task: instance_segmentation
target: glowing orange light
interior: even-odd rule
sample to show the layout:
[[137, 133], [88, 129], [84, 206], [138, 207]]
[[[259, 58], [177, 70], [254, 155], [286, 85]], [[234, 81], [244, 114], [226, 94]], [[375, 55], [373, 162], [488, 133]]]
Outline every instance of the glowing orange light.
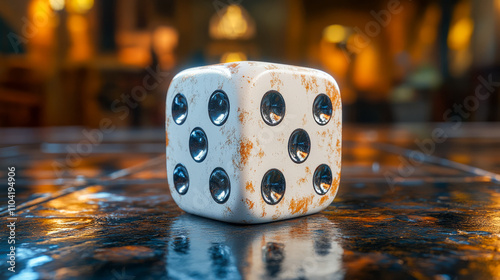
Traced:
[[156, 28], [152, 36], [152, 45], [155, 52], [158, 58], [161, 69], [171, 69], [175, 64], [175, 59], [174, 50], [178, 43], [178, 34], [176, 29], [168, 26], [161, 26]]
[[210, 22], [210, 34], [213, 38], [220, 39], [247, 39], [253, 36], [255, 31], [254, 22], [243, 8], [238, 5], [230, 5], [223, 11], [221, 17], [217, 14], [213, 16]]
[[473, 31], [474, 25], [472, 19], [468, 18], [462, 18], [455, 23], [451, 28], [448, 37], [448, 45], [450, 49], [457, 50], [463, 50], [468, 48]]
[[[28, 56], [35, 67], [41, 67], [52, 64], [50, 61], [54, 54], [55, 29], [58, 19], [57, 15], [51, 8], [47, 0], [31, 0], [28, 6], [28, 20], [32, 25], [29, 30], [37, 30], [31, 34], [29, 39], [27, 42], [28, 48]], [[44, 69], [49, 70], [50, 68], [46, 68]]]
[[377, 87], [379, 83], [379, 77], [377, 73], [379, 73], [379, 61], [377, 53], [375, 49], [370, 45], [369, 45], [360, 52], [357, 56], [354, 62], [353, 81], [356, 85], [358, 89], [363, 90], [370, 90]]
[[165, 26], [161, 26], [156, 28], [153, 34], [153, 47], [157, 53], [161, 53], [168, 52], [172, 51], [178, 43], [178, 33], [174, 28]]
[[152, 40], [152, 35], [150, 32], [136, 31], [125, 31], [117, 34], [116, 40], [119, 46], [118, 57], [119, 61], [124, 64], [136, 66], [140, 67], [144, 67], [148, 65], [151, 61], [151, 48], [153, 43]]
[[133, 65], [142, 67], [148, 65], [150, 62], [150, 54], [147, 50], [140, 46], [131, 46], [129, 47], [125, 47], [120, 50], [118, 54], [118, 57], [119, 61], [125, 64], [129, 65]]
[[94, 1], [95, 0], [68, 0], [67, 6], [69, 11], [71, 12], [80, 13], [84, 13], [88, 11], [93, 7]]
[[68, 19], [67, 26], [71, 40], [71, 46], [69, 52], [70, 58], [76, 61], [80, 61], [85, 60], [90, 58], [92, 54], [92, 49], [88, 31], [89, 27], [87, 20], [84, 16], [75, 14], [71, 14]]
[[63, 0], [49, 0], [50, 7], [55, 11], [62, 11], [60, 10], [64, 9], [65, 3], [65, 1]]
[[239, 61], [243, 61], [247, 60], [247, 56], [244, 53], [240, 52], [227, 52], [222, 55], [220, 62], [223, 63], [235, 62]]
[[339, 25], [331, 25], [326, 27], [323, 31], [323, 37], [327, 42], [334, 43], [338, 43], [343, 41], [346, 39], [347, 35], [346, 29], [343, 26]]

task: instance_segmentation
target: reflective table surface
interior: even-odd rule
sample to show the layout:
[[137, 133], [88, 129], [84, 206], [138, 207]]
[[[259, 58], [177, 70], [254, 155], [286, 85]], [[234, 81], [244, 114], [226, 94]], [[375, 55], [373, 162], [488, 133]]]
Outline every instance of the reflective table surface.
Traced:
[[[342, 178], [338, 195], [330, 206], [320, 213], [301, 218], [260, 225], [232, 225], [186, 214], [175, 205], [169, 193], [166, 181], [164, 146], [164, 133], [163, 129], [122, 130], [106, 133], [76, 127], [39, 129], [0, 129], [0, 177], [3, 187], [0, 212], [3, 218], [0, 271], [1, 279], [347, 279], [500, 279], [500, 124], [416, 124], [393, 126], [344, 126]], [[15, 273], [8, 270], [10, 248], [6, 226], [15, 220]], [[15, 166], [15, 211], [8, 212], [8, 169]]]

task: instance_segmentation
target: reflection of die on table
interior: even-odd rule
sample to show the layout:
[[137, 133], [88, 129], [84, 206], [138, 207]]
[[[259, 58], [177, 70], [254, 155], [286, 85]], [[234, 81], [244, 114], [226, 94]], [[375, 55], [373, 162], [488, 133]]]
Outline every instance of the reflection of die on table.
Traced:
[[168, 181], [173, 199], [186, 212], [219, 220], [237, 223], [260, 223], [296, 217], [321, 211], [332, 202], [337, 192], [340, 176], [341, 152], [341, 101], [337, 84], [331, 76], [319, 70], [285, 65], [257, 62], [240, 62], [187, 69], [175, 76], [169, 88], [166, 99], [167, 163]]
[[342, 264], [343, 250], [340, 243], [341, 234], [335, 223], [320, 215], [289, 221], [249, 227], [218, 222], [186, 214], [175, 218], [169, 229], [170, 235], [166, 260], [169, 277], [176, 279], [192, 278], [215, 279], [241, 279], [242, 275], [249, 279], [265, 279], [269, 278], [286, 279], [342, 279], [344, 274]]

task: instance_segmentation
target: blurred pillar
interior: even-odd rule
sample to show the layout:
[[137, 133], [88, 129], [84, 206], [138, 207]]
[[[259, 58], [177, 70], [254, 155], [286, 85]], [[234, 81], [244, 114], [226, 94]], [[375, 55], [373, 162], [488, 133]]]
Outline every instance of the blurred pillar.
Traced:
[[481, 1], [472, 1], [472, 16], [474, 20], [474, 31], [472, 39], [473, 63], [474, 68], [479, 69], [491, 66], [495, 62], [496, 45], [499, 37], [498, 30], [499, 19], [495, 19], [495, 13], [500, 13], [500, 1], [496, 1], [498, 5], [495, 5], [495, 0], [483, 0]]
[[112, 52], [116, 51], [115, 32], [116, 34], [116, 23], [117, 19], [116, 14], [117, 13], [116, 8], [117, 4], [115, 0], [99, 1], [98, 3], [99, 5], [99, 29], [100, 29], [98, 41], [99, 45], [99, 51], [104, 53], [108, 52]]
[[304, 45], [302, 33], [304, 16], [303, 10], [304, 10], [301, 0], [292, 0], [288, 2], [288, 6], [287, 33], [287, 37], [286, 48], [285, 48], [287, 60], [291, 63], [300, 63], [301, 55]]
[[452, 19], [453, 5], [452, 0], [441, 0], [442, 15], [441, 19], [441, 23], [439, 29], [439, 39], [438, 43], [439, 47], [439, 53], [441, 73], [444, 80], [448, 80], [450, 76], [449, 72], [448, 49], [448, 44], [447, 40], [450, 27], [451, 17]]
[[194, 22], [191, 11], [193, 10], [193, 1], [179, 0], [175, 0], [176, 13], [175, 16], [175, 27], [178, 31], [179, 35], [179, 39], [177, 51], [178, 59], [182, 61], [183, 60], [190, 59], [188, 56], [194, 52], [192, 36], [190, 36], [195, 29]]

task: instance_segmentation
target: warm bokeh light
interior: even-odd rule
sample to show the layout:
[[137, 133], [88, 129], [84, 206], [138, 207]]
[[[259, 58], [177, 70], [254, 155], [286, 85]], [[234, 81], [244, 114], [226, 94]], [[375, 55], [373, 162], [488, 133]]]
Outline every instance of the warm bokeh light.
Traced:
[[370, 98], [378, 99], [377, 98], [376, 94], [383, 92], [387, 89], [387, 85], [383, 77], [383, 73], [380, 72], [383, 68], [383, 62], [381, 61], [381, 57], [377, 55], [377, 51], [371, 44], [361, 50], [357, 55], [353, 63], [353, 82], [358, 90], [366, 91], [371, 93]]
[[152, 40], [152, 45], [155, 52], [157, 56], [162, 69], [171, 69], [175, 64], [175, 57], [174, 50], [178, 43], [178, 33], [176, 29], [172, 27], [166, 26], [157, 27], [153, 33]]
[[223, 63], [235, 62], [239, 61], [243, 61], [247, 60], [247, 56], [244, 53], [240, 52], [227, 52], [222, 55], [220, 62]]
[[345, 40], [347, 36], [347, 32], [345, 28], [343, 26], [339, 25], [331, 25], [326, 27], [323, 31], [323, 38], [328, 42], [333, 43], [337, 43], [341, 42]]
[[342, 91], [341, 90], [342, 102], [344, 104], [351, 104], [355, 102], [357, 97], [355, 92], [351, 88], [347, 86], [348, 77], [348, 73], [351, 62], [347, 50], [339, 48], [337, 44], [329, 42], [324, 39], [320, 42], [319, 50], [319, 54], [321, 62], [323, 66], [330, 73], [334, 76]]
[[118, 54], [118, 58], [120, 62], [126, 65], [132, 65], [142, 67], [144, 67], [150, 63], [150, 54], [147, 50], [140, 46], [133, 46], [129, 47], [125, 47], [120, 50]]
[[474, 24], [471, 18], [462, 18], [455, 23], [450, 29], [448, 37], [448, 45], [450, 49], [457, 50], [461, 50], [465, 49], [469, 46], [474, 27]]
[[419, 32], [419, 40], [426, 44], [432, 44], [435, 42], [439, 25], [439, 22], [441, 18], [441, 10], [437, 4], [431, 4], [426, 10], [422, 22], [422, 26]]
[[92, 54], [92, 46], [89, 35], [89, 25], [86, 18], [83, 15], [73, 14], [68, 17], [67, 22], [67, 26], [71, 41], [70, 46], [69, 53], [69, 57], [74, 61], [81, 61], [86, 60], [90, 58]]
[[346, 44], [347, 51], [348, 51], [353, 54], [357, 54], [360, 52], [371, 43], [370, 39], [363, 35], [357, 34], [359, 33], [355, 33], [350, 35], [347, 39]]
[[465, 74], [472, 64], [473, 59], [471, 46], [474, 29], [474, 21], [472, 17], [472, 4], [469, 2], [464, 0], [459, 2], [454, 8], [449, 33], [447, 39], [447, 43], [450, 50], [449, 57], [449, 66], [451, 75], [458, 78]]
[[218, 39], [249, 39], [254, 35], [255, 31], [254, 23], [248, 14], [241, 6], [237, 5], [228, 5], [223, 11], [219, 17], [219, 14], [215, 14], [212, 18], [210, 22], [210, 34], [213, 38]]
[[95, 0], [68, 0], [67, 7], [70, 12], [80, 13], [84, 13], [88, 11], [93, 7], [94, 1]]
[[[44, 73], [48, 73], [50, 68], [45, 67], [50, 64], [50, 60], [53, 56], [55, 47], [54, 42], [56, 42], [55, 29], [58, 18], [51, 9], [47, 0], [32, 0], [28, 7], [28, 22], [39, 22], [44, 24], [36, 24], [36, 32], [30, 32], [30, 40], [25, 41], [29, 51], [29, 55], [33, 60], [33, 65], [40, 67], [44, 66]], [[29, 27], [33, 28], [34, 24]], [[43, 18], [43, 22], [39, 20]], [[35, 29], [28, 29], [31, 31]]]
[[118, 54], [118, 59], [122, 64], [140, 67], [144, 67], [151, 63], [151, 54], [152, 34], [149, 32], [140, 32], [129, 31], [118, 34], [116, 39], [119, 47]]
[[65, 0], [49, 0], [49, 3], [51, 7], [54, 11], [60, 11], [64, 9], [65, 4]]
[[441, 10], [437, 4], [432, 4], [427, 7], [424, 13], [423, 17], [418, 28], [417, 39], [413, 45], [411, 50], [411, 54], [412, 60], [418, 63], [419, 62], [427, 58], [432, 51], [434, 46], [437, 39], [440, 21], [441, 19]]
[[175, 28], [165, 26], [157, 27], [153, 33], [153, 47], [155, 51], [159, 53], [168, 52], [172, 51], [178, 43], [178, 34]]

